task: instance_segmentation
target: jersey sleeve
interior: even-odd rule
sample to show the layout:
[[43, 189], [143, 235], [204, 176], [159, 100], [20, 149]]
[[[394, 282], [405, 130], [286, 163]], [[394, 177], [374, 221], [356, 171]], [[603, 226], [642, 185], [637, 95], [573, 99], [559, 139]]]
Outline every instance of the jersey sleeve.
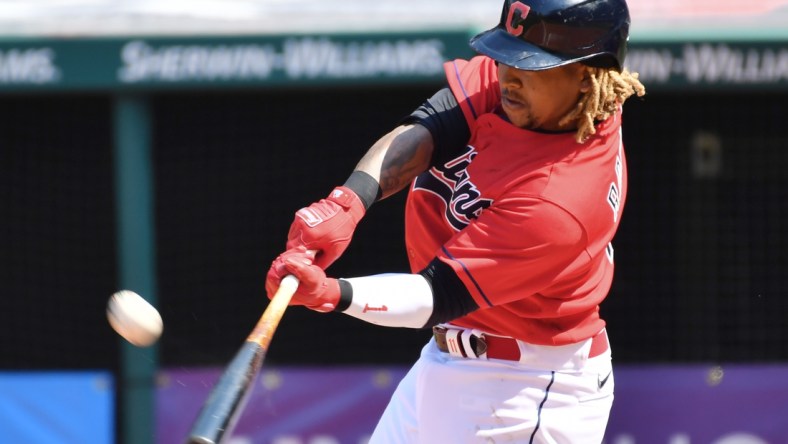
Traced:
[[441, 249], [437, 258], [452, 267], [480, 308], [505, 304], [538, 293], [552, 285], [561, 274], [576, 260], [584, 260], [585, 236], [582, 226], [571, 214], [553, 203], [534, 197], [520, 197], [508, 199], [487, 209], [476, 219], [450, 239]]
[[472, 127], [478, 117], [482, 114], [492, 111], [500, 103], [500, 92], [497, 75], [497, 68], [493, 60], [484, 56], [477, 56], [469, 60], [459, 59], [444, 63], [444, 69], [449, 86], [461, 108], [468, 124]]

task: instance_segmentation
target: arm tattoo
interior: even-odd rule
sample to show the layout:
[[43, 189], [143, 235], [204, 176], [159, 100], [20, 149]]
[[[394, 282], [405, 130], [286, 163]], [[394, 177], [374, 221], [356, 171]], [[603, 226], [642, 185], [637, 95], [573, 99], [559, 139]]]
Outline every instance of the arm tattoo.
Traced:
[[429, 166], [433, 150], [432, 137], [427, 129], [419, 125], [406, 125], [397, 128], [376, 142], [359, 163], [355, 169], [365, 171], [374, 177], [378, 175], [383, 199], [403, 189], [419, 174], [426, 170]]
[[401, 143], [396, 139], [386, 154], [381, 169], [381, 185], [384, 195], [392, 194], [406, 187], [417, 175], [426, 170], [431, 157], [431, 149], [424, 149], [425, 144], [407, 133], [403, 133], [398, 137], [406, 139]]

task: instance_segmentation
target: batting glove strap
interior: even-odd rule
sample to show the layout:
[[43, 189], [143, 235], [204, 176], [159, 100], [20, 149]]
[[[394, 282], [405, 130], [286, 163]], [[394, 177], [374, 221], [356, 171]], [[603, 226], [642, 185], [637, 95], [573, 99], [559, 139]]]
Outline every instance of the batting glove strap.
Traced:
[[361, 202], [357, 194], [347, 187], [343, 186], [339, 186], [332, 191], [326, 199], [336, 203], [343, 208], [347, 210], [352, 210], [354, 206], [361, 205], [363, 208], [363, 202]]
[[303, 303], [306, 307], [315, 311], [326, 313], [334, 311], [340, 297], [341, 292], [339, 284], [337, 279], [330, 278], [326, 278], [318, 288], [306, 294], [299, 294], [297, 291], [293, 298], [297, 300], [303, 297]]

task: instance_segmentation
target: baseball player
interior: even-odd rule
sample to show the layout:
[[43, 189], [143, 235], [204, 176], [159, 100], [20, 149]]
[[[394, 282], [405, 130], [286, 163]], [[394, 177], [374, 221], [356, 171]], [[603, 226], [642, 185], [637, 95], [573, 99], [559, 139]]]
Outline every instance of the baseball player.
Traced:
[[[614, 392], [610, 345], [598, 308], [610, 289], [614, 269], [612, 241], [621, 218], [627, 190], [627, 172], [621, 133], [622, 105], [628, 97], [646, 93], [636, 75], [623, 68], [630, 18], [625, 0], [505, 0], [499, 25], [472, 38], [469, 44], [480, 54], [469, 60], [455, 60], [444, 64], [448, 85], [422, 104], [407, 120], [373, 144], [343, 186], [336, 187], [328, 197], [298, 211], [289, 231], [286, 251], [273, 261], [265, 285], [271, 297], [286, 274], [294, 274], [301, 282], [292, 302], [322, 312], [339, 312], [385, 327], [432, 328], [434, 335], [397, 388], [369, 443], [599, 443], [603, 438]], [[410, 186], [406, 207], [406, 245], [412, 273], [391, 273], [343, 279], [327, 277], [324, 270], [344, 252], [358, 223], [373, 203]]]

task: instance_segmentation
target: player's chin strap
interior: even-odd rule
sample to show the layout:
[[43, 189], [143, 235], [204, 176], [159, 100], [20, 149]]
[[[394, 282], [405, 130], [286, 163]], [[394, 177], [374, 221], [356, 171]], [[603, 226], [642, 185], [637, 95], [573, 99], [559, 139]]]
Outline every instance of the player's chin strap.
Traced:
[[469, 357], [482, 358], [486, 358], [487, 346], [482, 331], [474, 329], [461, 329], [449, 327], [445, 327], [441, 325], [434, 328], [435, 329], [445, 330], [446, 345], [449, 353], [454, 356], [466, 358]]

